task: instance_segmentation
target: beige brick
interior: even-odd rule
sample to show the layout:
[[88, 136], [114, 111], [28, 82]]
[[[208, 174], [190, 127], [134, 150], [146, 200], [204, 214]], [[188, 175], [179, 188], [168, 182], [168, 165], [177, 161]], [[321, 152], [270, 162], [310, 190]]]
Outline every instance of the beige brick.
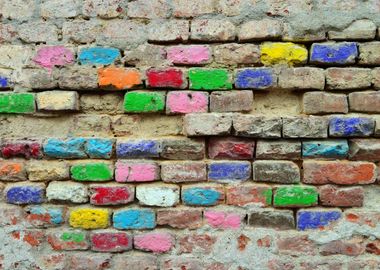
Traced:
[[215, 1], [213, 0], [195, 0], [191, 1], [185, 0], [173, 0], [173, 15], [176, 17], [183, 17], [187, 18], [201, 16], [199, 15], [211, 14], [215, 12]]
[[2, 0], [1, 2], [0, 0], [0, 5], [2, 17], [6, 19], [13, 19], [23, 21], [23, 20], [27, 20], [32, 17], [35, 12], [36, 8], [36, 1], [34, 0]]
[[237, 16], [241, 13], [245, 3], [244, 0], [218, 0], [216, 4], [216, 8], [218, 13], [221, 13], [226, 16]]
[[68, 21], [64, 22], [62, 28], [62, 32], [63, 40], [67, 41], [71, 41], [79, 43], [91, 43], [95, 41], [97, 36], [101, 31], [101, 25], [97, 21], [91, 20], [76, 20], [72, 21]]
[[250, 44], [237, 44], [233, 43], [231, 44], [225, 44], [213, 46], [213, 49], [215, 62], [226, 65], [249, 64], [255, 64], [260, 62], [260, 49], [258, 45]]
[[52, 23], [41, 21], [37, 21], [35, 22], [29, 22], [22, 24], [17, 28], [19, 36], [21, 40], [28, 43], [45, 42], [49, 43], [58, 41], [58, 28]]
[[44, 0], [42, 4], [41, 5], [41, 16], [44, 18], [70, 18], [75, 17], [80, 14], [79, 13], [79, 5], [80, 1], [78, 0], [67, 0], [63, 1], [59, 0]]
[[281, 70], [279, 77], [279, 81], [278, 83], [280, 88], [297, 90], [298, 89], [312, 89], [323, 90], [325, 85], [325, 77], [324, 70], [319, 68], [305, 67], [301, 67], [299, 68], [293, 68], [285, 69]]
[[86, 17], [94, 17], [98, 16], [102, 18], [114, 18], [124, 14], [126, 10], [126, 1], [120, 0], [84, 0], [83, 3], [82, 10], [82, 14]]
[[253, 97], [253, 92], [250, 90], [243, 90], [239, 91], [213, 91], [210, 96], [210, 112], [231, 112], [252, 111], [254, 98]]
[[148, 19], [167, 18], [170, 16], [171, 12], [170, 7], [167, 0], [137, 0], [128, 3], [127, 12], [128, 17], [133, 18], [144, 18]]
[[362, 68], [328, 68], [326, 74], [326, 80], [327, 88], [330, 89], [342, 90], [347, 89], [359, 89], [366, 88], [371, 86], [372, 78], [370, 69]]
[[58, 79], [59, 87], [63, 89], [86, 90], [96, 89], [98, 86], [98, 80], [97, 69], [90, 67], [76, 66], [68, 68], [64, 68], [60, 70], [59, 78]]
[[347, 98], [346, 94], [336, 94], [321, 92], [308, 92], [303, 95], [303, 110], [305, 114], [318, 114], [341, 113], [348, 113], [348, 105]]
[[217, 135], [225, 135], [230, 133], [232, 125], [232, 120], [231, 116], [226, 114], [210, 113], [194, 113], [185, 115], [184, 120], [184, 129], [185, 133], [189, 136]]
[[73, 122], [74, 124], [71, 129], [69, 133], [73, 136], [79, 136], [100, 137], [107, 137], [112, 135], [111, 128], [111, 121], [109, 116], [105, 115], [77, 115], [73, 117]]
[[328, 33], [329, 39], [338, 40], [363, 40], [374, 39], [376, 34], [376, 26], [372, 21], [363, 19], [365, 20], [359, 20], [355, 21], [350, 25], [346, 28], [340, 31], [329, 31]]
[[22, 67], [26, 66], [32, 57], [32, 55], [33, 51], [31, 47], [22, 45], [4, 45], [0, 46], [0, 68], [7, 68], [18, 69]]
[[380, 68], [376, 68], [372, 70], [372, 75], [373, 79], [372, 82], [374, 86], [375, 89], [380, 89]]
[[189, 37], [189, 22], [185, 20], [170, 20], [166, 21], [153, 21], [149, 26], [149, 30], [148, 39], [149, 41], [162, 42], [185, 41], [187, 41]]
[[87, 113], [94, 113], [115, 114], [121, 114], [124, 112], [123, 105], [123, 95], [110, 93], [111, 94], [84, 94], [80, 96], [80, 111]]
[[227, 20], [219, 19], [197, 19], [192, 21], [191, 26], [191, 37], [190, 35], [191, 40], [200, 41], [208, 41], [206, 42], [215, 41], [231, 41], [235, 39], [236, 33], [236, 29], [235, 25], [231, 22]]
[[70, 179], [69, 165], [64, 161], [40, 161], [42, 160], [34, 161], [33, 160], [28, 163], [26, 168], [29, 180], [32, 181], [47, 181], [66, 180]]
[[283, 25], [281, 21], [270, 19], [265, 19], [258, 21], [259, 20], [250, 21], [243, 23], [240, 28], [238, 33], [238, 37], [239, 41], [251, 41], [255, 40], [274, 39], [281, 38], [283, 29]]
[[20, 85], [25, 88], [34, 89], [53, 89], [58, 87], [57, 72], [53, 71], [54, 72], [49, 72], [48, 70], [42, 69], [24, 69], [20, 72], [16, 72], [14, 76], [14, 81]]
[[73, 91], [47, 91], [43, 92], [37, 93], [36, 98], [37, 106], [38, 110], [55, 111], [59, 111], [63, 110], [68, 111], [74, 111], [79, 110], [79, 96], [77, 92]]
[[359, 64], [372, 65], [380, 65], [380, 40], [376, 42], [360, 43], [359, 46]]

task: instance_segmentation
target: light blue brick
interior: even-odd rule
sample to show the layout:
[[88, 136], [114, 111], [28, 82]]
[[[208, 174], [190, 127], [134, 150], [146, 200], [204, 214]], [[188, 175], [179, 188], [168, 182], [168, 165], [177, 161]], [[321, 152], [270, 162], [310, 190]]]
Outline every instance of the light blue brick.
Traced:
[[348, 154], [349, 148], [347, 140], [310, 140], [302, 142], [302, 153], [303, 157], [310, 158], [345, 158]]
[[153, 229], [156, 225], [156, 220], [154, 211], [147, 209], [129, 209], [127, 210], [120, 210], [116, 211], [113, 215], [113, 226], [117, 229]]
[[100, 158], [107, 159], [111, 158], [113, 150], [113, 147], [114, 141], [110, 139], [105, 139], [93, 138], [91, 139], [87, 139], [86, 142], [85, 147], [85, 151], [91, 159], [92, 158]]

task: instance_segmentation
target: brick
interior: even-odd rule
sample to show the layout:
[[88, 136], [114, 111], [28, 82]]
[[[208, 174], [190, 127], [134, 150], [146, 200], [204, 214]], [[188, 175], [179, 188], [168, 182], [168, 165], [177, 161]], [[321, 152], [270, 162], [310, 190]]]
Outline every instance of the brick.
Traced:
[[106, 209], [96, 208], [98, 209], [88, 208], [79, 208], [70, 210], [69, 222], [71, 227], [77, 228], [90, 229], [100, 229], [105, 228], [109, 226], [109, 219], [110, 211]]
[[360, 238], [358, 239], [352, 238], [354, 239], [346, 240], [336, 240], [328, 243], [322, 246], [320, 250], [321, 255], [327, 256], [328, 255], [333, 255], [338, 254], [350, 256], [358, 256], [364, 253], [365, 249], [365, 245], [364, 244]]
[[205, 181], [207, 179], [206, 172], [206, 163], [199, 161], [178, 161], [176, 162], [163, 162], [159, 165], [161, 165], [161, 179], [165, 182], [177, 183]]
[[19, 0], [5, 0], [7, 1], [2, 1], [2, 10], [3, 18], [22, 20], [28, 19], [32, 17], [36, 9], [36, 3], [33, 1], [29, 0], [25, 1]]
[[105, 181], [112, 180], [113, 178], [113, 167], [105, 163], [97, 162], [99, 163], [90, 163], [74, 165], [70, 168], [70, 171], [72, 179], [78, 181]]
[[368, 65], [379, 65], [380, 63], [380, 52], [379, 54], [380, 48], [380, 42], [369, 42], [367, 43], [360, 43], [359, 46], [359, 64]]
[[272, 69], [268, 68], [246, 68], [242, 69], [237, 69], [235, 77], [235, 88], [240, 89], [269, 89], [277, 85], [277, 78]]
[[196, 252], [198, 251], [203, 253], [201, 254], [210, 254], [214, 245], [216, 241], [216, 237], [212, 235], [206, 234], [200, 234], [194, 233], [192, 234], [187, 234], [183, 236], [180, 237], [178, 241], [179, 245], [179, 254], [183, 254]]
[[96, 39], [97, 35], [101, 32], [101, 26], [98, 21], [92, 20], [86, 20], [80, 19], [82, 20], [72, 20], [63, 22], [62, 27], [62, 34], [63, 40], [68, 41], [72, 41], [76, 43], [83, 44], [93, 43]]
[[27, 180], [27, 175], [24, 163], [19, 161], [9, 161], [1, 160], [0, 163], [0, 180], [3, 181], [14, 181]]
[[154, 211], [150, 209], [122, 209], [114, 212], [113, 217], [113, 224], [114, 228], [119, 229], [135, 229], [139, 230], [144, 229], [152, 229], [156, 227], [156, 215]]
[[128, 50], [124, 50], [124, 54], [123, 61], [126, 65], [132, 65], [137, 67], [146, 68], [146, 66], [158, 66], [164, 64], [170, 65], [169, 61], [166, 58], [166, 54], [165, 47], [161, 45], [149, 44], [143, 44], [133, 48], [129, 48]]
[[177, 208], [175, 209], [163, 209], [157, 210], [157, 224], [167, 226], [178, 229], [196, 229], [202, 226], [202, 210], [198, 209], [186, 208]]
[[306, 48], [302, 45], [298, 45], [290, 42], [284, 43], [279, 42], [275, 43], [270, 42], [266, 42], [261, 45], [261, 62], [265, 65], [285, 64], [290, 65], [294, 65], [303, 64], [307, 62], [308, 52]]
[[233, 118], [233, 124], [234, 134], [237, 136], [249, 137], [264, 138], [280, 138], [282, 129], [282, 119], [279, 117], [271, 117], [250, 115], [236, 114]]
[[238, 41], [250, 41], [261, 40], [276, 39], [281, 38], [283, 30], [283, 25], [281, 21], [270, 19], [265, 19], [261, 20], [255, 20], [246, 22], [242, 24], [239, 30], [238, 35]]
[[125, 94], [124, 103], [124, 108], [125, 112], [130, 113], [147, 113], [160, 112], [164, 111], [165, 105], [165, 93], [161, 92], [134, 91]]
[[317, 247], [313, 241], [309, 239], [310, 238], [306, 235], [302, 235], [298, 236], [294, 236], [284, 237], [277, 240], [277, 247], [278, 245], [279, 254], [295, 256], [306, 255], [315, 255]]
[[208, 154], [209, 158], [214, 159], [252, 159], [254, 154], [255, 142], [249, 139], [232, 137], [214, 137], [210, 139], [208, 145]]
[[59, 87], [62, 89], [85, 90], [90, 90], [98, 88], [98, 82], [97, 71], [94, 67], [76, 66], [72, 66], [74, 67], [60, 69], [58, 81]]
[[318, 116], [310, 116], [306, 117], [300, 116], [302, 117], [287, 117], [283, 118], [283, 137], [286, 138], [327, 138], [328, 134], [328, 119], [324, 117]]
[[297, 164], [291, 161], [260, 160], [256, 160], [253, 164], [252, 170], [253, 172], [253, 180], [259, 182], [270, 182], [287, 184], [298, 183], [300, 182], [300, 170]]
[[14, 113], [18, 114], [23, 113], [33, 113], [35, 110], [35, 100], [34, 94], [28, 93], [1, 93], [0, 96], [0, 113]]
[[376, 92], [378, 91], [368, 91], [364, 92], [355, 92], [351, 93], [348, 95], [350, 108], [351, 111], [361, 112], [378, 113], [380, 112], [379, 105], [380, 107], [380, 95]]
[[96, 16], [107, 19], [110, 18], [114, 18], [119, 16], [124, 13], [125, 13], [126, 8], [126, 4], [121, 0], [113, 0], [109, 1], [99, 0], [85, 0], [83, 3], [82, 10], [82, 14], [86, 17], [96, 17]]
[[51, 72], [53, 68], [59, 66], [57, 67], [68, 65], [74, 63], [75, 58], [74, 54], [72, 50], [63, 46], [44, 46], [39, 48], [38, 48], [37, 52], [34, 58], [33, 57], [33, 62], [42, 67], [47, 69], [50, 73]]
[[25, 218], [26, 220], [32, 227], [43, 228], [62, 225], [65, 221], [65, 217], [66, 211], [65, 207], [57, 206], [44, 206], [36, 205], [34, 206], [29, 206], [25, 208], [27, 214]]
[[132, 243], [133, 241], [132, 236], [124, 232], [115, 231], [109, 230], [104, 230], [100, 231], [92, 232], [90, 236], [91, 246], [92, 251], [111, 252], [118, 252], [130, 250], [132, 249]]
[[155, 162], [149, 161], [126, 161], [120, 160], [116, 162], [115, 177], [116, 182], [149, 182], [153, 181], [160, 180], [160, 169], [159, 165]]
[[60, 91], [54, 90], [56, 91], [46, 91], [37, 93], [36, 97], [36, 101], [38, 110], [49, 111], [79, 111], [79, 96], [77, 92], [73, 91]]
[[110, 116], [106, 115], [88, 115], [82, 114], [84, 115], [75, 115], [72, 119], [73, 123], [70, 127], [69, 135], [74, 136], [83, 136], [92, 137], [90, 136], [99, 137], [112, 137], [111, 120]]
[[342, 140], [338, 139], [336, 140], [308, 140], [302, 142], [302, 156], [305, 158], [328, 158], [332, 159], [341, 158], [346, 158], [348, 154], [349, 149], [347, 140]]
[[187, 87], [187, 81], [185, 75], [185, 74], [181, 69], [175, 68], [164, 68], [162, 69], [150, 69], [146, 71], [147, 80], [146, 82], [147, 86], [155, 88], [176, 88], [183, 89]]
[[141, 18], [150, 19], [167, 18], [171, 15], [171, 11], [170, 6], [167, 2], [160, 0], [139, 0], [137, 1], [129, 2], [127, 5], [127, 14], [129, 18]]
[[17, 29], [19, 37], [23, 42], [28, 43], [54, 43], [58, 41], [58, 29], [56, 25], [52, 23], [44, 21], [33, 21], [31, 22], [26, 22], [18, 26]]
[[16, 225], [20, 223], [20, 222], [24, 222], [25, 218], [25, 213], [21, 207], [13, 205], [5, 204], [1, 207], [0, 213], [2, 217], [1, 221], [0, 222], [1, 226], [14, 225]]
[[124, 97], [117, 94], [112, 93], [106, 94], [102, 93], [101, 95], [97, 94], [82, 94], [80, 97], [80, 107], [82, 112], [87, 113], [102, 113], [114, 115], [115, 114], [121, 114], [124, 112], [123, 107], [123, 101]]
[[232, 89], [231, 75], [229, 73], [227, 69], [217, 69], [195, 68], [190, 68], [189, 73], [190, 89], [199, 90], [207, 90], [228, 89]]
[[23, 69], [22, 73], [17, 78], [13, 78], [13, 83], [17, 84], [18, 85], [27, 89], [51, 89], [58, 88], [58, 82], [57, 78], [58, 78], [57, 72], [54, 72], [48, 69], [31, 69], [27, 68], [29, 69]]
[[285, 140], [279, 140], [275, 141], [269, 140], [258, 140], [256, 144], [256, 159], [282, 159], [297, 160], [301, 159], [301, 141]]
[[76, 203], [84, 203], [88, 202], [89, 192], [88, 194], [88, 189], [86, 185], [69, 181], [65, 182], [59, 181], [53, 181], [49, 183], [49, 184], [46, 190], [46, 196], [49, 201], [58, 201]]
[[183, 186], [182, 188], [181, 197], [183, 204], [191, 206], [211, 206], [225, 202], [224, 201], [224, 190], [223, 186], [217, 185], [192, 185], [188, 186]]
[[318, 188], [319, 193], [320, 204], [324, 206], [343, 207], [362, 207], [364, 199], [364, 192], [363, 188], [358, 186], [354, 187], [342, 188], [337, 186], [331, 185], [324, 185]]
[[321, 92], [306, 92], [303, 96], [303, 110], [305, 114], [319, 114], [342, 113], [348, 113], [348, 105], [347, 96], [344, 94], [337, 94]]
[[295, 222], [294, 218], [293, 211], [289, 210], [282, 210], [264, 209], [262, 210], [255, 210], [248, 214], [248, 223], [250, 226], [259, 227], [271, 228], [279, 230], [286, 230], [295, 228]]
[[206, 223], [210, 226], [214, 228], [227, 229], [238, 229], [242, 226], [243, 220], [243, 215], [234, 211], [235, 212], [229, 211], [220, 211], [208, 210], [204, 212], [204, 216]]
[[138, 254], [132, 253], [134, 254], [125, 254], [115, 255], [113, 258], [114, 267], [117, 269], [121, 269], [125, 268], [131, 270], [137, 270], [141, 269], [152, 270], [158, 270], [157, 264], [158, 266], [157, 258], [155, 255], [145, 254]]
[[210, 112], [238, 112], [251, 111], [253, 107], [254, 98], [253, 97], [253, 92], [249, 90], [243, 90], [241, 91], [227, 91], [229, 92], [221, 91], [213, 91], [210, 96]]
[[307, 67], [301, 67], [297, 68], [290, 68], [281, 70], [278, 81], [278, 87], [285, 89], [297, 90], [310, 89], [323, 90], [325, 85], [325, 77], [324, 70], [319, 68]]
[[86, 154], [84, 150], [85, 139], [83, 138], [75, 138], [71, 139], [64, 140], [60, 139], [48, 139], [45, 143], [43, 147], [44, 149], [44, 154], [49, 157], [56, 158], [64, 158], [68, 159], [73, 158], [85, 158]]
[[371, 136], [374, 132], [375, 124], [374, 119], [367, 117], [341, 117], [337, 116], [331, 118], [329, 124], [329, 133], [330, 137], [366, 137]]
[[112, 157], [113, 151], [114, 140], [110, 139], [92, 138], [88, 138], [90, 139], [86, 139], [86, 141], [85, 146], [84, 144], [86, 154], [91, 158], [98, 158], [109, 159]]
[[45, 184], [32, 184], [24, 182], [20, 182], [16, 184], [8, 184], [5, 189], [4, 192], [7, 203], [20, 205], [29, 204], [42, 204], [45, 200]]
[[58, 230], [52, 230], [48, 231], [47, 236], [47, 241], [53, 250], [60, 251], [86, 250], [90, 247], [87, 233], [85, 231], [77, 230], [64, 230], [60, 229]]
[[349, 140], [349, 158], [352, 160], [360, 160], [375, 161], [379, 161], [380, 147], [380, 140], [376, 139], [353, 139]]
[[245, 181], [251, 178], [251, 166], [250, 162], [246, 161], [227, 161], [229, 162], [221, 161], [217, 162], [215, 161], [208, 164], [208, 180], [213, 181], [231, 181], [236, 182]]
[[281, 186], [277, 187], [274, 191], [273, 202], [274, 207], [304, 207], [316, 205], [318, 202], [318, 192], [316, 188], [312, 186], [288, 185], [290, 186]]
[[22, 244], [27, 244], [28, 249], [34, 249], [38, 250], [42, 247], [41, 246], [45, 240], [45, 232], [42, 230], [17, 230], [15, 231], [14, 231], [9, 234], [13, 239], [14, 240], [20, 240], [24, 243]]
[[229, 43], [227, 44], [213, 45], [213, 51], [214, 61], [219, 64], [226, 66], [246, 65], [251, 64], [256, 64], [260, 63], [260, 49], [258, 45], [252, 44], [247, 44]]
[[112, 184], [114, 185], [90, 185], [90, 203], [94, 205], [119, 205], [128, 203], [133, 202], [134, 198], [134, 187], [126, 185], [118, 185]]
[[236, 32], [236, 27], [231, 21], [222, 19], [194, 19], [191, 24], [191, 34], [190, 39], [196, 41], [212, 42], [219, 41], [231, 41], [235, 40]]
[[231, 130], [232, 125], [232, 121], [231, 116], [226, 114], [208, 113], [195, 113], [193, 114], [189, 114], [185, 115], [183, 120], [184, 126], [184, 131], [187, 136], [224, 135], [229, 134]]
[[326, 85], [328, 89], [344, 90], [345, 89], [360, 89], [367, 88], [371, 86], [372, 78], [370, 69], [362, 68], [328, 68], [326, 74]]
[[170, 251], [174, 245], [174, 239], [172, 235], [166, 232], [150, 232], [152, 233], [147, 233], [139, 234], [134, 236], [134, 248], [138, 250], [141, 250], [156, 253], [164, 253]]
[[205, 155], [205, 143], [204, 139], [196, 139], [182, 138], [180, 139], [168, 139], [162, 140], [162, 150], [160, 154], [161, 158], [173, 160], [196, 160], [203, 159]]
[[181, 45], [176, 46], [171, 46], [166, 49], [167, 58], [171, 63], [179, 65], [203, 65], [208, 63], [212, 60], [212, 55], [210, 47], [205, 45], [191, 45], [187, 46]]
[[92, 253], [76, 252], [72, 252], [67, 255], [66, 262], [66, 267], [67, 269], [78, 270], [83, 270], [87, 268], [89, 269], [100, 270], [105, 270], [110, 267], [109, 266], [111, 262], [111, 255], [109, 254], [98, 254], [91, 252]]
[[203, 1], [197, 0], [191, 3], [185, 0], [174, 0], [173, 5], [173, 15], [176, 17], [183, 17], [187, 18], [196, 17], [201, 15], [212, 14], [216, 11], [215, 9], [215, 5], [214, 1], [210, 0]]
[[208, 112], [209, 94], [205, 92], [183, 91], [171, 91], [167, 93], [166, 104], [166, 114], [177, 114], [198, 113], [203, 113]]
[[166, 185], [140, 185], [136, 186], [136, 197], [141, 205], [153, 206], [168, 207], [178, 204], [179, 200], [179, 187], [175, 185], [164, 184]]
[[0, 147], [1, 151], [1, 155], [5, 158], [10, 158], [21, 157], [26, 159], [35, 158], [33, 159], [38, 159], [42, 157], [42, 152], [41, 148], [42, 148], [41, 144], [37, 141], [30, 140], [15, 140], [17, 141], [11, 140], [5, 140], [1, 143]]
[[169, 20], [165, 21], [159, 20], [161, 21], [152, 21], [149, 26], [148, 40], [152, 42], [162, 43], [167, 42], [187, 42], [189, 38], [190, 34], [190, 26], [189, 21], [183, 20]]
[[161, 262], [160, 266], [162, 270], [179, 269], [197, 269], [195, 270], [202, 269], [206, 269], [201, 267], [205, 266], [204, 265], [204, 263], [200, 260], [196, 258], [192, 257], [186, 258], [181, 258], [173, 256], [165, 258], [166, 259]]
[[376, 180], [377, 174], [377, 169], [375, 164], [370, 162], [352, 161], [319, 161], [305, 160], [303, 163], [304, 174], [303, 181], [304, 183], [313, 184], [323, 184], [332, 183], [342, 185], [351, 185], [368, 184], [372, 183]]
[[2, 45], [0, 49], [0, 55], [8, 55], [8, 57], [4, 57], [0, 58], [0, 68], [21, 69], [19, 68], [25, 67], [32, 57], [33, 53], [32, 48], [28, 46], [22, 45]]
[[328, 226], [330, 226], [340, 220], [342, 216], [342, 211], [339, 209], [328, 209], [328, 210], [319, 208], [321, 209], [301, 210], [297, 211], [297, 229], [302, 231], [312, 229], [317, 229], [321, 230]]
[[141, 74], [138, 70], [130, 68], [106, 67], [98, 69], [98, 79], [99, 87], [105, 89], [118, 89], [116, 90], [129, 89], [134, 88], [142, 84]]
[[119, 158], [150, 158], [159, 157], [159, 153], [161, 152], [161, 142], [156, 140], [127, 140], [125, 141], [117, 141], [116, 151], [118, 159]]
[[272, 189], [269, 185], [251, 184], [246, 184], [242, 185], [226, 186], [226, 204], [236, 206], [250, 206], [248, 205], [266, 206], [271, 205], [272, 201]]
[[357, 43], [353, 42], [348, 42], [332, 43], [326, 42], [328, 43], [316, 43], [312, 44], [310, 51], [310, 63], [315, 64], [335, 65], [354, 64], [358, 55]]
[[340, 31], [328, 31], [328, 35], [329, 39], [336, 40], [361, 40], [374, 39], [376, 35], [376, 26], [372, 21], [363, 19], [361, 20], [357, 20], [353, 22], [347, 27], [344, 29]]
[[[11, 88], [12, 84], [12, 78], [11, 80], [12, 75], [12, 71], [10, 70], [4, 69], [0, 69], [0, 89], [7, 89]], [[1, 32], [1, 27], [0, 30]]]
[[78, 61], [83, 65], [107, 65], [112, 64], [121, 57], [120, 52], [119, 50], [115, 48], [97, 47], [93, 47], [91, 48], [82, 48], [79, 52], [78, 57]]
[[76, 0], [70, 0], [64, 3], [58, 0], [47, 0], [42, 3], [41, 8], [41, 17], [46, 18], [54, 19], [61, 18], [71, 18], [75, 17], [80, 14], [79, 7], [79, 2]]

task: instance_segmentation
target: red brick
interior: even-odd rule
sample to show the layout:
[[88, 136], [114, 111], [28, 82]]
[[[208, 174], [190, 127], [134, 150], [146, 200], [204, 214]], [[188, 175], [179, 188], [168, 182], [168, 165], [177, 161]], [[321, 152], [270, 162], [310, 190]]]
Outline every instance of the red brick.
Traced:
[[91, 185], [90, 188], [91, 195], [90, 200], [91, 204], [98, 205], [113, 205], [126, 204], [130, 202], [133, 202], [134, 198], [134, 187], [127, 185]]
[[303, 96], [303, 110], [305, 114], [318, 114], [341, 113], [348, 113], [348, 107], [347, 96], [344, 94], [336, 94], [321, 92], [306, 92]]
[[91, 249], [95, 251], [110, 252], [117, 252], [124, 251], [132, 249], [132, 237], [128, 234], [124, 232], [112, 231], [98, 231], [91, 233], [90, 237], [91, 245]]
[[226, 204], [231, 205], [238, 206], [255, 205], [266, 206], [271, 205], [272, 199], [272, 190], [270, 186], [265, 185], [245, 184], [246, 185], [226, 186]]
[[326, 84], [328, 89], [335, 89], [339, 90], [350, 89], [360, 89], [370, 87], [372, 79], [371, 73], [371, 69], [359, 68], [328, 68], [326, 74]]
[[183, 229], [187, 228], [190, 229], [194, 229], [198, 228], [202, 226], [202, 210], [198, 209], [193, 209], [179, 208], [181, 209], [175, 208], [177, 209], [163, 209], [157, 210], [157, 225], [166, 225], [175, 228]]
[[316, 247], [314, 243], [310, 240], [309, 241], [308, 236], [304, 235], [302, 236], [287, 237], [277, 240], [277, 244], [278, 248], [280, 254], [296, 256], [310, 255], [314, 255], [316, 252]]
[[357, 256], [363, 254], [365, 250], [365, 246], [362, 239], [358, 238], [357, 239], [345, 240], [336, 240], [322, 246], [320, 252], [323, 255], [333, 255], [338, 254], [350, 256]]
[[380, 255], [380, 240], [373, 240], [375, 241], [370, 241], [370, 242], [366, 244], [366, 252], [377, 255]]
[[319, 196], [321, 205], [325, 206], [348, 207], [362, 207], [364, 198], [364, 191], [362, 187], [357, 187], [341, 188], [337, 186], [331, 185], [324, 185], [319, 188]]
[[252, 159], [253, 157], [255, 145], [255, 141], [247, 139], [242, 138], [230, 137], [212, 137], [209, 141], [208, 148], [208, 152], [209, 158], [214, 159]]
[[179, 246], [179, 252], [180, 254], [185, 253], [189, 253], [198, 252], [204, 254], [209, 254], [212, 252], [213, 246], [216, 242], [217, 240], [216, 236], [214, 236], [207, 234], [190, 234], [185, 236], [181, 236], [178, 240]]
[[167, 68], [165, 69], [150, 69], [146, 72], [147, 80], [147, 84], [149, 87], [166, 88], [177, 88], [182, 89], [186, 88], [188, 84], [185, 76], [182, 70], [181, 69], [173, 68]]
[[36, 142], [28, 141], [22, 141], [18, 142], [10, 142], [2, 144], [1, 148], [1, 152], [2, 156], [6, 158], [21, 157], [28, 159], [31, 158], [40, 158], [42, 155], [41, 147], [40, 143]]

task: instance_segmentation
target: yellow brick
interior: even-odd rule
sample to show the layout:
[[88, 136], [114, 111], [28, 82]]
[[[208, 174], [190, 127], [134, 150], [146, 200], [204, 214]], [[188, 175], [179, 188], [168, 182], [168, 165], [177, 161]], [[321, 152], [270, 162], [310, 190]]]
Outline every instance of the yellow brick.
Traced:
[[91, 229], [97, 229], [104, 228], [108, 227], [109, 223], [109, 211], [106, 209], [96, 209], [86, 208], [83, 208], [79, 209], [73, 210], [70, 212], [70, 216], [69, 221], [71, 226], [76, 228]]
[[276, 43], [266, 42], [261, 45], [261, 62], [265, 65], [285, 64], [290, 65], [298, 64], [306, 62], [308, 57], [308, 52], [305, 46], [296, 44], [290, 42], [284, 43]]

